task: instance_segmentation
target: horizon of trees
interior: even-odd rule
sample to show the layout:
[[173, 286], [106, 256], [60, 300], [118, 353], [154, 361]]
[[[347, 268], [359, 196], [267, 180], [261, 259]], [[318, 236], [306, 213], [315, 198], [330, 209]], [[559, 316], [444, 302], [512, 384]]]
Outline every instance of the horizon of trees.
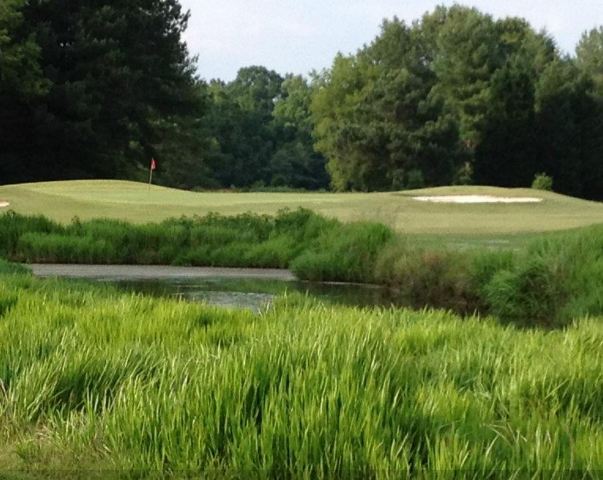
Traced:
[[573, 55], [562, 55], [547, 32], [537, 32], [522, 18], [495, 19], [473, 7], [438, 7], [410, 25], [396, 18], [385, 20], [376, 39], [350, 55], [337, 55], [329, 69], [308, 76], [281, 74], [262, 66], [243, 67], [232, 82], [201, 80], [182, 37], [189, 17], [177, 0], [4, 0], [0, 6], [0, 183], [83, 178], [120, 178], [144, 180], [151, 156], [159, 161], [158, 182], [181, 188], [284, 188], [374, 191], [456, 184], [483, 184], [525, 188], [542, 171], [553, 177], [556, 192], [603, 200], [603, 26], [584, 33]]

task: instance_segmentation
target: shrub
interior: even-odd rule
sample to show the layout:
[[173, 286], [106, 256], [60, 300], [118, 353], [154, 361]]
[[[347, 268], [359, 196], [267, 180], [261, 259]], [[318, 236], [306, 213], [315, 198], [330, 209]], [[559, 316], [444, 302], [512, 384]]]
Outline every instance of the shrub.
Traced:
[[315, 247], [303, 253], [292, 262], [290, 267], [297, 276], [303, 279], [316, 281], [321, 280], [359, 282], [371, 282], [375, 281], [374, 272], [374, 265], [379, 253], [394, 236], [393, 230], [381, 224], [360, 222], [341, 226], [324, 232], [318, 239]]
[[571, 322], [571, 318], [564, 318], [561, 314], [568, 298], [569, 292], [567, 277], [567, 273], [562, 266], [553, 259], [546, 259], [535, 257], [521, 263], [513, 270], [503, 270], [495, 274], [485, 288], [485, 298], [493, 314], [502, 320], [532, 326], [545, 326], [550, 327], [564, 325]]
[[478, 308], [478, 296], [473, 284], [469, 267], [469, 255], [458, 252], [452, 252], [444, 250], [427, 250], [411, 246], [404, 242], [392, 242], [384, 248], [378, 257], [375, 268], [375, 277], [378, 283], [387, 285], [398, 293], [400, 300], [415, 307], [423, 307], [428, 306], [453, 310], [460, 313], [470, 313]]
[[454, 181], [454, 185], [472, 185], [474, 180], [474, 170], [473, 165], [469, 162], [465, 162], [458, 170], [455, 175]]
[[536, 175], [532, 184], [532, 188], [534, 189], [548, 191], [553, 191], [553, 178], [544, 173], [540, 173]]
[[413, 169], [408, 172], [406, 183], [406, 188], [411, 190], [415, 189], [419, 189], [425, 187], [425, 183], [424, 176], [422, 171], [418, 169]]

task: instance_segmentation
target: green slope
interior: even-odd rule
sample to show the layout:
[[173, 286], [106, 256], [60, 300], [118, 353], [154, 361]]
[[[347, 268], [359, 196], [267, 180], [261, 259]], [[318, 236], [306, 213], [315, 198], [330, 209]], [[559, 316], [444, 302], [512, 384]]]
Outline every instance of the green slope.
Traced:
[[[447, 187], [398, 193], [305, 193], [234, 193], [230, 192], [198, 193], [159, 187], [149, 187], [144, 184], [122, 181], [98, 181], [72, 181], [14, 185], [0, 187], [0, 201], [9, 201], [11, 209], [24, 214], [42, 214], [60, 221], [68, 221], [75, 216], [85, 219], [103, 217], [117, 218], [137, 222], [157, 221], [170, 217], [185, 215], [204, 215], [210, 212], [234, 214], [250, 211], [271, 214], [283, 208], [304, 207], [345, 221], [364, 220], [378, 221], [392, 226], [401, 232], [436, 238], [445, 235], [448, 239], [493, 238], [527, 235], [582, 227], [603, 222], [603, 204], [581, 200], [552, 193], [523, 189], [507, 189], [488, 187]], [[413, 195], [445, 195], [449, 194], [484, 194], [504, 196], [536, 196], [544, 199], [541, 204], [489, 204], [467, 205], [422, 203], [413, 199]]]

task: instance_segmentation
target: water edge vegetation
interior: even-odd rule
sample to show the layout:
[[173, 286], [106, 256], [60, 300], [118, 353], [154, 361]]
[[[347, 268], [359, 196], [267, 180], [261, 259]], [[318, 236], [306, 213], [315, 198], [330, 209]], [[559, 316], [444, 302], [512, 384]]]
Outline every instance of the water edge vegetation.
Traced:
[[6, 478], [67, 477], [82, 472], [99, 478], [182, 477], [203, 473], [222, 478], [333, 478], [428, 478], [436, 472], [462, 472], [464, 478], [508, 478], [514, 474], [566, 478], [570, 470], [584, 478], [596, 478], [603, 467], [603, 323], [600, 317], [576, 319], [569, 327], [550, 331], [502, 326], [490, 318], [462, 317], [442, 311], [330, 307], [305, 297], [285, 297], [266, 312], [231, 311], [197, 304], [120, 293], [111, 288], [54, 280], [39, 280], [23, 274], [1, 274], [0, 281], [0, 464]]
[[501, 320], [524, 325], [552, 327], [566, 325], [581, 316], [603, 314], [603, 227], [597, 226], [534, 240], [519, 250], [482, 248], [461, 249], [426, 247], [378, 223], [358, 222], [346, 224], [301, 209], [294, 211], [284, 210], [275, 216], [244, 214], [230, 217], [213, 214], [204, 217], [172, 219], [159, 223], [136, 225], [114, 220], [74, 221], [66, 226], [39, 216], [26, 216], [10, 213], [0, 217], [0, 255], [14, 261], [63, 263], [134, 264], [164, 264], [233, 267], [289, 268], [301, 279], [317, 281], [338, 281], [375, 283], [388, 286], [408, 303], [420, 308], [426, 306], [450, 309], [462, 314], [476, 312], [491, 313]]

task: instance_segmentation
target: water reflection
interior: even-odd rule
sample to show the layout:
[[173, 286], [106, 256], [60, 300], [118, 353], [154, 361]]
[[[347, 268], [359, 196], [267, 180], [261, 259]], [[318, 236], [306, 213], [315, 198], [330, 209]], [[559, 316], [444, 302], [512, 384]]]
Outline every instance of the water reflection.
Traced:
[[115, 284], [125, 291], [136, 292], [159, 297], [175, 297], [192, 301], [197, 301], [229, 308], [246, 308], [259, 311], [269, 306], [275, 297], [287, 293], [298, 293], [315, 297], [322, 301], [333, 304], [355, 306], [390, 306], [396, 304], [388, 290], [374, 286], [324, 283], [290, 282], [270, 280], [244, 279], [227, 279], [221, 278], [207, 279], [131, 280], [107, 279], [101, 279]]

